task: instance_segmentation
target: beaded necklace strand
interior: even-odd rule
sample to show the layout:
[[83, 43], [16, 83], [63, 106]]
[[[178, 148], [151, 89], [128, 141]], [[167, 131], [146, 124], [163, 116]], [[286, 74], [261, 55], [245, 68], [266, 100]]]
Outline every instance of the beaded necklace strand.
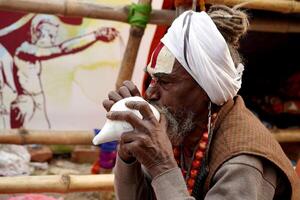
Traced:
[[179, 158], [183, 155], [181, 152], [180, 147], [175, 147], [173, 150], [175, 159], [178, 165], [181, 169], [182, 173], [185, 178], [188, 190], [191, 195], [194, 188], [195, 182], [195, 180], [200, 170], [200, 165], [201, 167], [202, 162], [208, 142], [208, 133], [207, 131], [203, 133], [201, 138], [193, 154], [192, 161], [191, 165], [187, 171], [183, 167], [184, 163], [182, 158]]
[[188, 191], [191, 196], [192, 193], [195, 185], [196, 179], [199, 173], [201, 165], [203, 164], [202, 162], [205, 155], [206, 149], [208, 145], [208, 142], [209, 134], [211, 134], [212, 127], [211, 118], [211, 109], [212, 105], [210, 101], [209, 103], [208, 110], [208, 120], [207, 131], [204, 131], [194, 152], [192, 158], [192, 162], [188, 170], [188, 171], [184, 169], [184, 161], [183, 154], [182, 150], [178, 147], [175, 147], [173, 150], [174, 156], [176, 161], [178, 165], [181, 169], [183, 176], [185, 179]]

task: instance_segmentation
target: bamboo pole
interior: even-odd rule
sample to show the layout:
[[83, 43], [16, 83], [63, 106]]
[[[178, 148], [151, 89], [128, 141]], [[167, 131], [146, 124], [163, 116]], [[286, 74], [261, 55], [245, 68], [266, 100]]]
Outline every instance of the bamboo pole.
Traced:
[[[81, 0], [53, 0], [49, 1], [39, 0], [0, 0], [0, 9], [5, 10], [41, 13], [54, 14], [68, 16], [86, 17], [93, 18], [113, 20], [124, 22], [127, 22], [128, 12], [128, 6], [118, 7], [111, 7], [105, 6], [96, 2]], [[206, 0], [206, 3], [211, 4], [224, 4], [230, 6], [232, 6], [243, 3], [247, 3], [243, 7], [247, 8], [286, 13], [300, 13], [300, 2], [293, 0]], [[176, 14], [172, 11], [166, 10], [152, 10], [149, 23], [151, 24], [166, 25], [171, 24]]]
[[[61, 8], [60, 6], [68, 5], [66, 4], [62, 4], [63, 0], [51, 0], [46, 7], [39, 7], [40, 5], [39, 0], [10, 0], [8, 1], [0, 0], [0, 9], [4, 9], [17, 11], [36, 12], [40, 12], [52, 14], [59, 14], [69, 16], [76, 16], [85, 17], [98, 18], [121, 21], [122, 22], [127, 22], [127, 14], [128, 12], [126, 7], [120, 8], [115, 8], [102, 6], [97, 3], [87, 2], [82, 3], [82, 0], [76, 3], [81, 2], [82, 7], [77, 7], [76, 12], [74, 9], [72, 12]], [[300, 24], [299, 20], [275, 19], [264, 19], [260, 18], [258, 19], [254, 19], [250, 21], [250, 30], [253, 31], [271, 32], [286, 33], [288, 32], [293, 33], [300, 33]], [[170, 25], [174, 19], [176, 15], [176, 11], [166, 10], [152, 10], [151, 17], [149, 23], [161, 25]], [[181, 13], [184, 9], [183, 7], [177, 9], [177, 13]], [[87, 13], [87, 7], [92, 7], [91, 11]], [[26, 7], [22, 6], [22, 5], [27, 3]]]
[[[127, 22], [128, 16], [128, 6], [116, 7], [110, 7], [96, 2], [83, 0], [52, 0], [48, 1], [40, 0], [0, 0], [0, 9], [3, 10], [40, 13], [60, 15], [67, 16], [80, 17], [84, 17], [102, 19], [112, 20], [124, 22]], [[162, 25], [166, 23], [171, 24], [174, 18], [174, 12], [167, 10], [152, 10], [149, 23], [154, 24]]]
[[92, 131], [43, 131], [31, 130], [15, 129], [13, 130], [0, 130], [0, 144], [21, 144], [19, 145], [28, 144], [44, 144], [49, 145], [54, 144], [77, 145], [91, 145], [94, 135]]
[[300, 13], [300, 2], [295, 0], [206, 0], [206, 3], [211, 4], [223, 4], [229, 6], [234, 6], [239, 4], [243, 4], [243, 6], [242, 7], [250, 9], [254, 9], [261, 10], [271, 11], [283, 13]]
[[100, 175], [59, 175], [37, 176], [32, 176], [10, 177], [0, 177], [0, 194], [28, 193], [42, 193], [46, 192], [61, 193], [80, 192], [95, 191], [113, 191], [114, 174], [102, 174]]
[[[21, 145], [26, 144], [44, 144], [49, 145], [53, 144], [76, 145], [91, 145], [94, 134], [89, 131], [47, 131], [25, 130], [0, 130], [0, 144], [17, 144]], [[300, 129], [279, 129], [277, 130], [271, 130], [277, 140], [282, 143], [287, 142], [300, 142]]]
[[[67, 16], [75, 16], [95, 18], [109, 19], [126, 22], [127, 20], [127, 11], [126, 7], [115, 7], [115, 8], [104, 6], [96, 2], [81, 0], [53, 0], [49, 1], [39, 0], [0, 0], [0, 8], [17, 11], [44, 13], [55, 14], [59, 14]], [[223, 4], [229, 6], [234, 6], [240, 4], [244, 4], [243, 7], [251, 9], [254, 9], [270, 11], [285, 13], [300, 13], [300, 2], [295, 0], [206, 0], [206, 3], [211, 4]], [[159, 20], [159, 17], [154, 14], [160, 11], [154, 10], [150, 21], [153, 20]], [[116, 12], [119, 15], [115, 15]]]
[[[125, 80], [131, 80], [138, 52], [141, 40], [144, 33], [144, 28], [142, 28], [135, 26], [131, 26], [130, 31], [130, 33], [127, 45], [125, 51], [121, 66], [117, 80], [116, 84], [116, 88], [118, 88], [122, 85]], [[138, 3], [141, 4], [151, 5], [152, 0], [139, 0]]]
[[286, 19], [274, 18], [276, 19], [261, 18], [255, 19], [255, 18], [250, 21], [250, 30], [252, 31], [263, 32], [267, 32], [286, 33], [300, 33], [300, 20], [290, 19]]
[[281, 143], [287, 143], [291, 142], [293, 143], [300, 142], [300, 129], [280, 129], [278, 130], [273, 130], [272, 132], [274, 135], [277, 141]]

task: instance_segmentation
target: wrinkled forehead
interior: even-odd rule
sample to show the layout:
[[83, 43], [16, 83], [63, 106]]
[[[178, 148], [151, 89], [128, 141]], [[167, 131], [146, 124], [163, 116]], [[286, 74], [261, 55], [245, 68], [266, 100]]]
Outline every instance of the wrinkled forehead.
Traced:
[[175, 57], [164, 44], [160, 42], [152, 54], [150, 62], [147, 67], [147, 71], [151, 76], [157, 73], [162, 73], [169, 74], [172, 72], [176, 58], [175, 60]]

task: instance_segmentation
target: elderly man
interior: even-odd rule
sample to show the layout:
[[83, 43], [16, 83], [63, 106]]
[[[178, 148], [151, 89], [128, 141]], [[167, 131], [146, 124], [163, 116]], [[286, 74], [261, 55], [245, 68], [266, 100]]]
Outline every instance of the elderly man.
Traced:
[[[108, 112], [107, 118], [114, 120], [124, 120], [128, 122], [134, 127], [134, 131], [123, 134], [121, 138], [115, 170], [115, 186], [117, 199], [158, 199], [162, 200], [223, 199], [229, 200], [240, 199], [299, 199], [299, 182], [288, 160], [278, 144], [269, 132], [250, 111], [246, 108], [242, 99], [237, 93], [241, 86], [241, 81], [243, 66], [237, 58], [235, 49], [239, 38], [246, 30], [248, 24], [246, 14], [223, 6], [214, 6], [208, 13], [188, 11], [179, 16], [174, 22], [153, 53], [150, 63], [147, 67], [147, 72], [153, 78], [146, 92], [145, 99], [150, 103], [158, 108], [162, 114], [160, 121], [156, 120], [146, 102], [128, 102], [127, 107], [139, 110], [144, 119], [141, 119], [129, 112]], [[117, 101], [125, 97], [141, 95], [132, 82], [126, 81], [118, 91], [109, 93], [109, 98], [103, 102], [104, 107], [109, 111], [110, 107]]]

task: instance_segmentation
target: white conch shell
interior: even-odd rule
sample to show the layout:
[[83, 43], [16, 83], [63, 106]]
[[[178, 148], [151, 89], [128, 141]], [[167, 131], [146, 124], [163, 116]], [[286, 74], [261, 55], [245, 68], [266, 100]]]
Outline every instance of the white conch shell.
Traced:
[[[111, 120], [107, 119], [107, 120], [100, 132], [95, 136], [93, 140], [93, 144], [96, 145], [104, 143], [119, 140], [123, 132], [133, 131], [133, 127], [127, 122], [123, 121]], [[134, 97], [129, 97], [121, 100], [117, 102], [111, 107], [110, 111], [130, 111], [137, 115], [138, 117], [142, 119], [142, 116], [138, 110], [130, 109], [125, 105], [126, 102], [131, 101], [142, 101], [146, 102], [143, 98], [136, 96]], [[150, 104], [149, 105], [155, 117], [159, 122], [160, 119], [160, 114], [156, 108]]]

